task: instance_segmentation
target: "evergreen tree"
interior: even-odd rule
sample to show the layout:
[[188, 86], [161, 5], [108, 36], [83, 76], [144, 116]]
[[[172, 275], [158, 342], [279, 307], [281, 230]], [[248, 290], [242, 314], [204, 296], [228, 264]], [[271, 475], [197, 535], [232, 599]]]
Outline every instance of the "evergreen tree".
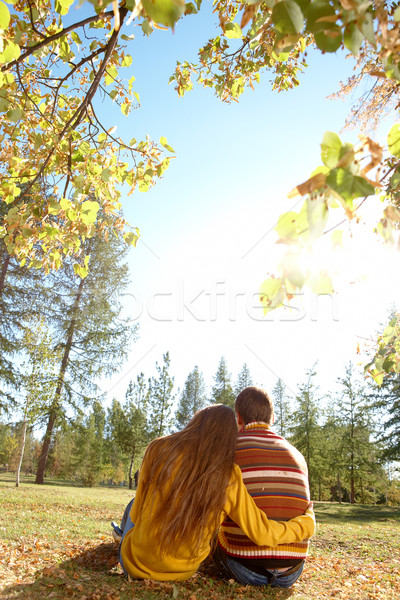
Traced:
[[384, 459], [391, 461], [400, 461], [400, 375], [392, 372], [385, 376], [383, 382], [379, 388], [375, 384], [371, 384], [374, 396], [373, 406], [374, 410], [379, 412], [380, 422], [379, 440], [384, 444]]
[[341, 386], [341, 392], [338, 397], [337, 403], [338, 413], [338, 422], [342, 427], [343, 434], [341, 443], [342, 455], [348, 475], [350, 487], [350, 502], [355, 504], [356, 494], [356, 480], [363, 486], [362, 479], [366, 482], [368, 474], [372, 474], [377, 468], [377, 446], [370, 443], [370, 420], [365, 387], [357, 381], [352, 363], [346, 364], [344, 377], [338, 378], [338, 382]]
[[211, 398], [211, 403], [216, 404], [221, 403], [234, 408], [235, 400], [235, 394], [233, 391], [231, 383], [231, 375], [228, 371], [226, 361], [224, 356], [222, 356], [216, 373], [214, 377], [214, 386], [212, 387]]
[[6, 470], [7, 471], [15, 467], [16, 462], [15, 458], [18, 450], [18, 442], [17, 427], [12, 424], [8, 424], [0, 423], [0, 463], [5, 466]]
[[170, 366], [170, 357], [168, 351], [163, 356], [163, 364], [160, 365], [156, 362], [157, 377], [152, 377], [148, 382], [149, 416], [149, 431], [151, 439], [165, 435], [169, 430], [171, 423], [170, 417], [172, 405], [174, 401], [173, 388], [174, 382], [174, 378], [170, 376], [169, 372]]
[[237, 379], [234, 389], [235, 397], [243, 390], [247, 387], [253, 386], [253, 380], [249, 369], [246, 363], [244, 363], [240, 372]]
[[[22, 383], [22, 376], [19, 370], [18, 363], [15, 358], [20, 350], [25, 329], [26, 320], [40, 314], [45, 302], [46, 289], [42, 282], [43, 274], [32, 268], [20, 265], [16, 258], [8, 253], [4, 239], [0, 237], [0, 388], [0, 412], [8, 413], [16, 407], [16, 395]], [[8, 212], [9, 206], [4, 202], [0, 201], [0, 223]]]
[[109, 375], [119, 370], [128, 350], [129, 342], [136, 328], [129, 326], [120, 319], [121, 306], [120, 295], [128, 283], [128, 267], [125, 261], [127, 247], [122, 237], [112, 236], [108, 242], [96, 237], [88, 240], [85, 250], [91, 255], [91, 265], [89, 273], [84, 279], [76, 275], [72, 264], [66, 260], [62, 269], [53, 276], [53, 325], [58, 334], [57, 348], [61, 350], [61, 358], [58, 370], [56, 390], [49, 411], [35, 483], [43, 483], [48, 454], [55, 424], [64, 415], [67, 405], [76, 410], [78, 406], [84, 404], [90, 394], [94, 394], [98, 390], [96, 380], [102, 376]]
[[344, 438], [346, 428], [340, 423], [338, 415], [337, 405], [332, 397], [327, 409], [327, 416], [324, 424], [322, 427], [323, 440], [322, 465], [323, 476], [330, 490], [330, 499], [339, 502], [350, 500], [350, 493], [344, 486], [346, 478], [346, 463], [342, 447], [342, 442]]
[[52, 350], [51, 336], [43, 321], [37, 322], [31, 320], [30, 329], [26, 329], [22, 341], [24, 350], [27, 355], [27, 363], [22, 366], [27, 370], [23, 375], [23, 387], [25, 391], [25, 397], [21, 408], [22, 416], [19, 444], [20, 444], [19, 456], [16, 471], [16, 487], [19, 486], [20, 471], [24, 456], [26, 436], [28, 428], [37, 425], [40, 419], [44, 414], [54, 395], [56, 383], [55, 372], [56, 365], [59, 360], [59, 352]]
[[75, 459], [77, 451], [77, 442], [81, 433], [82, 423], [82, 414], [75, 420], [65, 421], [61, 421], [59, 426], [55, 431], [50, 448], [49, 453], [46, 470], [52, 477], [64, 479], [73, 479], [76, 474], [76, 463]]
[[296, 397], [296, 408], [293, 414], [293, 424], [290, 429], [291, 433], [290, 441], [304, 456], [308, 467], [311, 498], [315, 496], [318, 478], [318, 464], [320, 441], [320, 435], [319, 420], [320, 414], [319, 399], [317, 395], [318, 388], [314, 384], [314, 379], [316, 372], [313, 368], [305, 373], [307, 377], [306, 382], [298, 385], [298, 393]]
[[85, 486], [92, 487], [101, 480], [103, 473], [103, 451], [105, 416], [105, 412], [100, 403], [95, 401], [89, 415], [85, 417], [82, 423], [78, 429], [78, 434], [76, 440], [76, 446], [74, 454], [74, 459], [75, 473]]
[[140, 373], [137, 377], [136, 383], [130, 381], [125, 398], [125, 402], [122, 407], [117, 400], [113, 400], [112, 406], [108, 414], [108, 436], [110, 441], [116, 447], [117, 451], [116, 463], [118, 464], [126, 455], [129, 461], [128, 477], [129, 483], [129, 490], [133, 488], [133, 473], [135, 462], [143, 453], [145, 447], [149, 440], [149, 436], [147, 419], [148, 407], [148, 400], [144, 374]]
[[175, 418], [176, 425], [178, 429], [182, 429], [189, 421], [195, 413], [197, 411], [205, 406], [206, 402], [206, 390], [203, 375], [199, 370], [198, 366], [195, 366], [192, 372], [188, 376], [185, 382], [183, 390], [181, 394]]
[[279, 378], [276, 384], [272, 391], [272, 397], [274, 408], [274, 414], [275, 418], [274, 425], [274, 430], [283, 437], [286, 437], [290, 424], [289, 420], [291, 415], [290, 404], [287, 398], [286, 387], [282, 380]]

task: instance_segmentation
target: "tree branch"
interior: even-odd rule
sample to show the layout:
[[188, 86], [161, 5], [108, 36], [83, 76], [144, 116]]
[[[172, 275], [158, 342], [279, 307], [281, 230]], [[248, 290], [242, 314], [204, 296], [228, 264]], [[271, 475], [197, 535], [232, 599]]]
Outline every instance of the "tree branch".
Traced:
[[[40, 42], [32, 46], [17, 59], [1, 67], [1, 72], [6, 71], [20, 63], [37, 50], [60, 38], [70, 32], [78, 28], [99, 20], [110, 17], [114, 15], [113, 11], [107, 11], [109, 12], [101, 13], [98, 15], [94, 15], [74, 24], [64, 28], [59, 32], [46, 38]], [[122, 8], [120, 12], [125, 10], [127, 13], [127, 9]]]
[[[121, 28], [118, 31], [114, 30], [106, 47], [105, 55], [101, 65], [86, 95], [81, 104], [66, 124], [57, 137], [57, 142], [48, 154], [43, 164], [39, 170], [36, 176], [30, 183], [28, 187], [25, 191], [26, 194], [41, 177], [56, 149], [56, 147], [64, 137], [69, 130], [77, 127], [82, 120], [89, 104], [90, 104], [97, 90], [103, 75], [106, 70], [108, 62], [116, 46]], [[128, 11], [129, 10], [123, 7], [120, 12], [121, 27]]]

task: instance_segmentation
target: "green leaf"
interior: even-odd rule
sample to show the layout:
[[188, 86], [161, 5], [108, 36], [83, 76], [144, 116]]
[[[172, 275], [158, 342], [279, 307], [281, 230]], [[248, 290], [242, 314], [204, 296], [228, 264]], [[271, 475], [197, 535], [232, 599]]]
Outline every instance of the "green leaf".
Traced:
[[127, 244], [132, 245], [135, 247], [136, 247], [139, 236], [136, 234], [132, 232], [129, 232], [124, 234], [124, 240], [125, 240]]
[[395, 11], [394, 14], [394, 19], [396, 22], [400, 21], [400, 6], [398, 6]]
[[153, 27], [147, 18], [142, 22], [141, 26], [143, 33], [148, 36], [153, 32]]
[[81, 209], [81, 219], [86, 225], [90, 225], [96, 221], [98, 211], [100, 207], [98, 202], [88, 200], [83, 202]]
[[22, 115], [23, 114], [21, 109], [18, 107], [14, 108], [14, 109], [7, 112], [7, 116], [9, 120], [15, 123], [18, 122]]
[[73, 0], [55, 0], [55, 2], [54, 6], [57, 13], [61, 15], [65, 15], [69, 13], [69, 8], [73, 2]]
[[19, 58], [21, 51], [20, 46], [10, 41], [8, 41], [6, 46], [4, 50], [0, 55], [0, 64], [7, 64], [18, 58]]
[[297, 223], [298, 213], [292, 211], [281, 214], [275, 229], [280, 239], [288, 239], [296, 237], [297, 233]]
[[281, 305], [284, 297], [284, 292], [281, 279], [272, 277], [265, 280], [261, 285], [259, 293], [260, 295], [260, 301], [264, 309], [264, 314], [270, 310], [276, 308]]
[[73, 266], [74, 271], [76, 275], [83, 279], [87, 276], [88, 272], [88, 268], [86, 268], [82, 266], [78, 263], [75, 263]]
[[340, 157], [340, 152], [342, 147], [342, 143], [339, 137], [336, 133], [328, 131], [324, 133], [323, 139], [321, 145], [321, 158], [323, 162], [327, 167], [332, 168], [336, 166], [339, 161]]
[[343, 39], [344, 41], [344, 45], [355, 55], [357, 54], [360, 48], [364, 38], [363, 34], [361, 32], [355, 24], [356, 23], [349, 23], [344, 30], [344, 35]]
[[242, 38], [242, 31], [240, 26], [238, 23], [230, 22], [225, 24], [225, 36], [230, 39], [237, 39]]
[[379, 387], [382, 384], [384, 376], [384, 374], [376, 369], [373, 369], [370, 373], [372, 377]]
[[364, 20], [361, 25], [361, 30], [364, 36], [371, 44], [375, 49], [377, 45], [376, 40], [374, 29], [374, 24], [373, 17], [371, 13], [367, 12], [364, 16]]
[[305, 201], [299, 213], [292, 211], [285, 213], [280, 216], [275, 230], [279, 237], [281, 242], [285, 243], [295, 239], [307, 237], [309, 233], [309, 227], [307, 211], [307, 204]]
[[110, 180], [112, 174], [111, 169], [107, 168], [106, 168], [102, 170], [101, 177], [102, 181], [107, 182]]
[[323, 233], [329, 216], [329, 212], [326, 199], [323, 195], [309, 195], [306, 201], [308, 222], [310, 227], [309, 237], [313, 239], [320, 237]]
[[292, 0], [282, 0], [273, 7], [271, 18], [278, 32], [285, 34], [294, 34], [299, 33], [302, 31], [304, 24], [304, 16], [298, 4]]
[[3, 31], [7, 30], [8, 27], [10, 22], [10, 14], [8, 9], [6, 5], [2, 2], [0, 2], [0, 27]]
[[339, 169], [332, 169], [327, 178], [327, 184], [342, 197], [352, 207], [352, 200], [361, 197], [372, 195], [374, 194], [374, 188], [371, 184], [361, 177], [353, 175], [348, 169], [337, 168]]
[[129, 102], [124, 102], [121, 106], [121, 111], [124, 115], [128, 116], [130, 112], [131, 107], [131, 103]]
[[397, 157], [400, 157], [400, 123], [395, 123], [397, 124], [393, 125], [388, 135], [388, 148], [391, 154]]
[[340, 27], [336, 25], [331, 25], [333, 26], [326, 27], [325, 30], [314, 34], [314, 38], [318, 48], [324, 52], [336, 52], [341, 45], [342, 41], [342, 31]]
[[156, 23], [160, 23], [168, 27], [174, 27], [175, 23], [179, 20], [184, 11], [185, 5], [185, 0], [142, 0], [142, 5], [147, 16]]
[[198, 10], [195, 5], [191, 2], [186, 2], [185, 7], [185, 15], [193, 14], [197, 14], [198, 12]]
[[174, 153], [175, 152], [173, 148], [168, 144], [167, 139], [167, 138], [163, 136], [161, 137], [160, 138], [160, 144], [166, 149], [170, 152]]
[[131, 65], [133, 61], [132, 56], [128, 55], [125, 55], [121, 63], [121, 67], [127, 67], [131, 66]]
[[389, 325], [389, 326], [386, 327], [382, 335], [382, 340], [384, 344], [388, 344], [392, 340], [396, 333], [396, 331], [395, 327]]
[[58, 214], [60, 211], [61, 207], [59, 203], [54, 201], [49, 201], [48, 206], [48, 214]]
[[306, 12], [305, 12], [307, 20], [307, 30], [314, 34], [325, 30], [332, 22], [323, 19], [327, 17], [330, 18], [335, 14], [335, 10], [328, 0], [316, 0], [308, 5]]
[[108, 67], [106, 73], [104, 77], [105, 84], [108, 85], [112, 84], [116, 80], [118, 76], [118, 72], [115, 66], [110, 66], [112, 67]]

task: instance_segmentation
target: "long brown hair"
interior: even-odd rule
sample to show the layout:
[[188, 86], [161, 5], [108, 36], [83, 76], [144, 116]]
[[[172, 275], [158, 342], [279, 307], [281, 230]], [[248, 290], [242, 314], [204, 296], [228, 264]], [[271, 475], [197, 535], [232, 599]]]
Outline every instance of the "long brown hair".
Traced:
[[[153, 441], [147, 448], [145, 456], [147, 477], [138, 480], [143, 487], [143, 503], [150, 502], [156, 506], [150, 525], [155, 531], [159, 541], [159, 550], [161, 554], [171, 552], [184, 542], [193, 544], [192, 554], [194, 555], [198, 544], [203, 538], [204, 532], [208, 527], [216, 529], [219, 523], [219, 517], [226, 499], [226, 489], [232, 472], [237, 433], [236, 421], [233, 410], [226, 406], [219, 404], [198, 411], [182, 431]], [[151, 487], [151, 495], [147, 496]]]

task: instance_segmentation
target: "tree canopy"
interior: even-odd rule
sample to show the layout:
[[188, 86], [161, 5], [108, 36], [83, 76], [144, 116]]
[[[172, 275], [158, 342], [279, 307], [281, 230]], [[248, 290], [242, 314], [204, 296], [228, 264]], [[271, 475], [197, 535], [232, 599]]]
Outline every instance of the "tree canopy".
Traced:
[[[128, 25], [135, 19], [147, 36], [156, 28], [173, 28], [179, 19], [201, 11], [202, 0], [129, 0], [124, 2], [96, 0], [83, 4], [79, 20], [73, 20], [71, 0], [22, 0], [11, 5], [0, 1], [0, 136], [1, 146], [0, 195], [8, 208], [0, 225], [0, 232], [8, 251], [21, 262], [37, 268], [58, 269], [66, 256], [73, 256], [75, 272], [84, 278], [90, 265], [83, 241], [95, 235], [107, 239], [114, 229], [122, 230], [127, 243], [135, 244], [140, 231], [134, 226], [130, 227], [119, 213], [122, 186], [145, 191], [162, 176], [174, 153], [165, 136], [158, 140], [124, 140], [99, 118], [96, 107], [97, 98], [117, 104], [126, 116], [139, 100], [133, 76], [125, 82], [123, 73], [133, 62], [127, 49], [135, 42]], [[299, 85], [299, 73], [305, 68], [307, 47], [312, 44], [323, 53], [345, 48], [360, 59], [360, 69], [369, 82], [372, 100], [368, 110], [385, 107], [388, 96], [392, 106], [397, 104], [400, 77], [399, 60], [400, 9], [395, 2], [352, 0], [268, 0], [264, 1], [216, 0], [214, 4], [220, 27], [219, 33], [200, 48], [197, 62], [179, 62], [171, 78], [180, 96], [192, 88], [194, 78], [202, 86], [212, 88], [222, 101], [236, 101], [246, 87], [253, 87], [264, 70], [274, 73], [273, 87], [279, 91]], [[394, 124], [389, 130], [386, 148], [364, 134], [359, 145], [346, 144], [333, 132], [321, 133], [321, 165], [289, 194], [305, 198], [301, 210], [282, 214], [276, 229], [280, 243], [288, 247], [277, 272], [265, 280], [259, 293], [266, 312], [278, 307], [306, 284], [316, 293], [331, 293], [334, 284], [327, 272], [312, 273], [301, 265], [301, 255], [307, 253], [317, 238], [327, 233], [328, 216], [339, 211], [340, 218], [357, 221], [359, 210], [367, 197], [384, 197], [383, 213], [375, 228], [387, 244], [397, 241], [400, 216], [398, 193], [400, 178], [400, 124]], [[382, 348], [368, 370], [378, 382], [386, 371], [400, 371], [399, 337], [395, 331], [388, 360], [380, 361], [386, 350]], [[331, 243], [340, 244], [341, 232], [334, 228]]]

